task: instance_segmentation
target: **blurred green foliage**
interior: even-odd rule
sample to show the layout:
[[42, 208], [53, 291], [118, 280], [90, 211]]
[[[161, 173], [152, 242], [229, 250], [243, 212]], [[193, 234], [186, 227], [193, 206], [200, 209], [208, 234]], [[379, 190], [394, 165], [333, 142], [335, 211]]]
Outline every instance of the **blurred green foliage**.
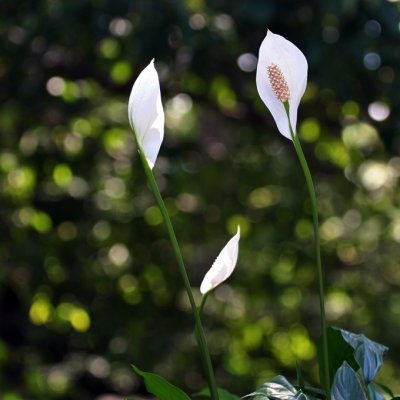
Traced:
[[309, 381], [317, 382], [316, 349], [319, 321], [312, 241], [312, 226], [306, 187], [291, 143], [280, 135], [256, 91], [254, 72], [258, 48], [268, 28], [288, 38], [304, 52], [309, 62], [309, 84], [299, 111], [298, 129], [316, 182], [320, 210], [323, 263], [327, 281], [327, 310], [330, 323], [367, 336], [391, 347], [380, 376], [382, 381], [400, 392], [400, 361], [400, 193], [397, 186], [400, 173], [400, 61], [399, 2], [392, 0], [268, 0], [113, 0], [55, 0], [21, 1], [1, 0], [0, 5], [0, 198], [0, 395], [3, 400], [40, 399], [101, 399], [102, 393], [131, 394], [144, 390], [130, 368], [130, 362], [162, 375], [192, 393], [205, 385], [193, 334], [193, 321], [159, 211], [155, 206], [137, 156], [127, 118], [127, 101], [133, 80], [154, 56], [160, 76], [166, 117], [166, 136], [154, 171], [173, 220], [193, 285], [197, 288], [216, 255], [240, 223], [242, 235], [238, 266], [232, 277], [209, 297], [204, 318], [219, 385], [242, 396], [279, 372], [293, 378], [296, 360], [301, 361]]

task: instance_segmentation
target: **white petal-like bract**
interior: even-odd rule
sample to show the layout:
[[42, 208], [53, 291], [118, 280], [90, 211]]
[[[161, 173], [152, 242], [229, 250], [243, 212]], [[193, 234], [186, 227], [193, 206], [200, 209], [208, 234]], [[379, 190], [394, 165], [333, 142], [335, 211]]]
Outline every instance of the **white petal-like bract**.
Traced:
[[214, 262], [212, 266], [205, 276], [202, 282], [200, 287], [200, 291], [203, 295], [213, 289], [220, 284], [226, 280], [232, 273], [236, 265], [238, 256], [239, 247], [240, 231], [240, 227], [238, 226], [237, 232], [224, 247]]
[[304, 54], [292, 43], [283, 37], [268, 31], [267, 34], [260, 47], [256, 78], [257, 89], [262, 100], [270, 111], [274, 119], [281, 134], [290, 139], [291, 136], [287, 117], [283, 102], [279, 100], [271, 84], [269, 73], [269, 68], [272, 66], [282, 73], [284, 80], [289, 90], [289, 107], [290, 123], [294, 133], [296, 133], [297, 115], [298, 106], [306, 88], [308, 64]]
[[148, 161], [150, 168], [153, 168], [164, 136], [164, 112], [161, 100], [161, 96], [159, 80], [157, 72], [154, 66], [154, 59], [150, 63], [140, 74], [133, 85], [129, 100], [128, 109], [128, 118], [135, 135], [138, 143]]

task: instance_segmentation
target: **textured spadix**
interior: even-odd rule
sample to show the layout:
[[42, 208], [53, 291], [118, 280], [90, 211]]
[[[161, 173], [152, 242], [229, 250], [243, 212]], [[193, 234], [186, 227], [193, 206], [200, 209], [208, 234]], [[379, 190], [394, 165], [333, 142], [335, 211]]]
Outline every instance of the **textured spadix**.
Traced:
[[307, 82], [307, 72], [308, 68], [307, 61], [303, 53], [292, 43], [281, 36], [268, 31], [267, 34], [260, 47], [256, 78], [257, 89], [261, 98], [271, 113], [281, 134], [290, 139], [289, 123], [284, 106], [284, 102], [288, 101], [290, 108], [289, 112], [291, 125], [294, 133], [296, 133], [297, 113], [298, 107], [305, 90]]

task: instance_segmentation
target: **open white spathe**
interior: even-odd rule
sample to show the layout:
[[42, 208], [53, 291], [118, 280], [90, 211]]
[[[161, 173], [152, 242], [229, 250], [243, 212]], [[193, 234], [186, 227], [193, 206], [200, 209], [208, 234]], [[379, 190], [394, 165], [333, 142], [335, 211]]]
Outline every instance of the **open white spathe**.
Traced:
[[256, 81], [257, 89], [262, 100], [270, 111], [274, 119], [281, 134], [290, 139], [291, 137], [288, 120], [283, 102], [278, 99], [273, 89], [268, 73], [268, 67], [272, 65], [277, 66], [282, 73], [289, 89], [289, 107], [290, 123], [294, 133], [296, 133], [297, 115], [298, 106], [303, 95], [307, 84], [307, 76], [308, 66], [307, 61], [303, 53], [292, 43], [280, 35], [275, 34], [268, 30], [267, 34], [260, 47], [256, 76]]

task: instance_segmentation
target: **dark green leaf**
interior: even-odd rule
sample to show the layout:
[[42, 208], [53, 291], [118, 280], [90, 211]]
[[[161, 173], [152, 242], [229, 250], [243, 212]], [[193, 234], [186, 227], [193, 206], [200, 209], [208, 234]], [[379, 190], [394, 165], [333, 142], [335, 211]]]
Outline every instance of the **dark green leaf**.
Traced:
[[133, 398], [132, 396], [127, 398], [124, 400], [142, 400], [142, 398], [134, 397]]
[[145, 385], [149, 393], [153, 394], [160, 400], [190, 400], [189, 396], [179, 388], [170, 383], [166, 380], [158, 375], [157, 374], [144, 372], [137, 368], [136, 366], [132, 365], [133, 368], [136, 373], [144, 378]]
[[331, 393], [332, 395], [332, 400], [367, 400], [362, 388], [361, 384], [355, 372], [345, 360], [342, 365], [337, 371], [334, 380]]
[[[220, 388], [216, 389], [218, 390], [219, 400], [240, 400], [240, 397], [235, 395], [224, 389]], [[210, 391], [208, 387], [204, 388], [199, 392], [195, 395], [207, 397], [211, 397]]]
[[340, 330], [344, 339], [355, 351], [354, 356], [357, 362], [360, 366], [362, 370], [364, 378], [367, 384], [372, 381], [382, 364], [384, 354], [388, 349], [387, 347], [371, 340], [362, 334], [355, 334], [344, 330]]
[[292, 399], [295, 400], [308, 400], [309, 398], [304, 394], [300, 392]]
[[309, 396], [309, 398], [315, 398], [312, 396], [318, 396], [318, 398], [325, 398], [326, 396], [325, 391], [320, 388], [310, 387], [312, 386], [304, 386], [304, 388], [298, 388], [302, 390], [301, 391]]
[[[344, 339], [341, 333], [340, 329], [332, 327], [328, 327], [327, 332], [328, 343], [329, 363], [329, 379], [332, 386], [335, 375], [337, 371], [342, 365], [345, 360], [355, 371], [359, 368], [359, 367], [354, 357], [354, 350]], [[320, 368], [321, 382], [325, 382], [323, 378], [325, 374], [322, 356], [323, 353], [322, 348], [322, 340], [320, 340], [318, 346], [318, 355]]]
[[393, 392], [390, 388], [383, 384], [377, 382], [373, 382], [373, 385], [378, 386], [386, 393], [390, 396], [392, 397], [396, 397], [395, 396]]
[[301, 366], [300, 361], [296, 362], [296, 369], [297, 379], [297, 383], [300, 389], [303, 389], [305, 385], [304, 380], [302, 373]]

